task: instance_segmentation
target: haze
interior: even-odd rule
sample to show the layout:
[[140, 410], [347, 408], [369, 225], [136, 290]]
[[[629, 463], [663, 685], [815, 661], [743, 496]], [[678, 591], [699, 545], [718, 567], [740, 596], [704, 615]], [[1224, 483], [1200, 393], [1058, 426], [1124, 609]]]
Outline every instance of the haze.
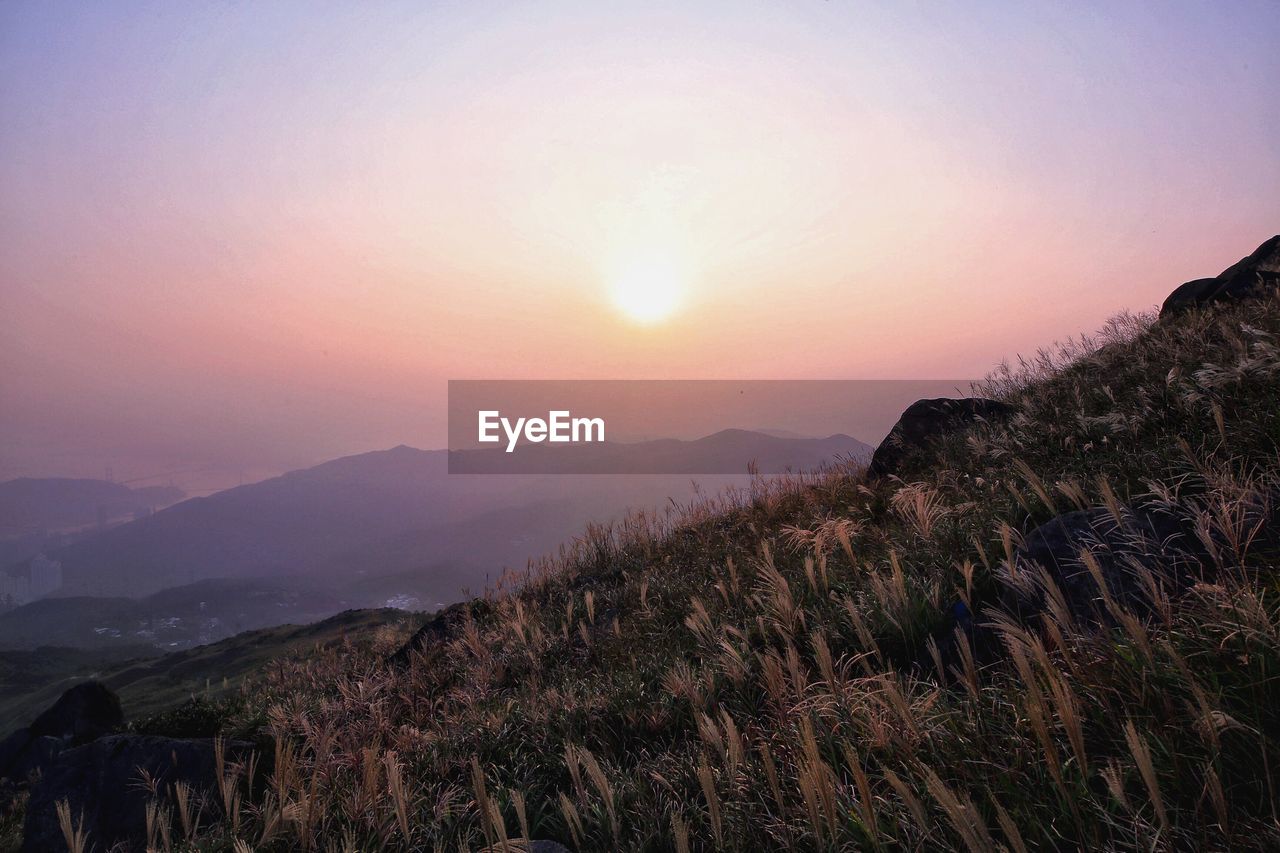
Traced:
[[[0, 475], [150, 476], [165, 466], [276, 470], [391, 445], [445, 446], [445, 382], [451, 378], [930, 378], [982, 375], [1003, 358], [1096, 326], [1119, 309], [1149, 309], [1192, 271], [1209, 276], [1274, 232], [1280, 220], [1280, 16], [1274, 3], [1099, 4], [1093, 12], [1034, 4], [775, 3], [483, 4], [93, 4], [36, 2], [0, 8]], [[618, 288], [649, 280], [668, 302], [619, 310]]]

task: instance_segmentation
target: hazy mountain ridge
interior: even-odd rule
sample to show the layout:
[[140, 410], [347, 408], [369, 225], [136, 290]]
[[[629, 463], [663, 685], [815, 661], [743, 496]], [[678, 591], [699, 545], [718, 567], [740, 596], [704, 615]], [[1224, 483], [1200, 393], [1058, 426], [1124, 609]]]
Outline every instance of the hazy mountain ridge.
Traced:
[[[452, 527], [487, 517], [493, 526], [483, 561], [518, 566], [537, 554], [504, 534], [499, 521], [505, 516], [519, 526], [522, 512], [538, 505], [544, 521], [539, 546], [548, 547], [580, 530], [587, 521], [606, 519], [630, 506], [657, 502], [689, 492], [688, 478], [678, 474], [667, 480], [630, 481], [620, 486], [601, 478], [520, 475], [471, 477], [449, 476], [446, 452], [401, 447], [341, 458], [279, 477], [179, 503], [153, 515], [78, 541], [50, 553], [62, 563], [67, 593], [135, 594], [212, 577], [306, 577], [334, 586], [365, 575], [394, 574], [431, 563], [473, 556], [475, 538], [460, 541]], [[620, 453], [631, 459], [676, 450], [683, 465], [705, 458], [708, 470], [737, 470], [744, 475], [750, 462], [766, 457], [770, 470], [813, 466], [841, 454], [869, 453], [869, 446], [840, 435], [824, 440], [782, 439], [744, 431], [727, 431], [693, 442], [653, 442], [642, 445], [611, 445], [604, 453]], [[385, 542], [414, 539], [422, 548], [412, 555], [401, 552], [391, 564], [360, 558], [361, 551], [386, 555]], [[457, 589], [442, 585], [433, 598], [455, 600]], [[565, 515], [551, 519], [547, 506], [562, 506]]]

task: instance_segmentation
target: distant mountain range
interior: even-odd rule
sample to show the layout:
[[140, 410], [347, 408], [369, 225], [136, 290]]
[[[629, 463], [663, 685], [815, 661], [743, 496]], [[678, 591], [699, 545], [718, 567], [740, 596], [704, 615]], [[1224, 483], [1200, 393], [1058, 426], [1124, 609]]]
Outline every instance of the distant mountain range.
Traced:
[[[608, 520], [629, 508], [657, 505], [692, 494], [690, 476], [554, 476], [548, 473], [480, 476], [449, 475], [446, 452], [402, 447], [347, 457], [257, 483], [181, 502], [146, 517], [85, 537], [48, 553], [62, 563], [66, 595], [137, 596], [210, 578], [287, 578], [353, 593], [353, 604], [376, 604], [398, 592], [416, 596], [427, 609], [461, 598], [465, 587], [478, 590], [507, 566], [516, 568], [581, 532], [588, 522]], [[705, 489], [743, 482], [750, 463], [764, 474], [815, 467], [838, 457], [867, 459], [871, 447], [843, 434], [823, 439], [784, 438], [743, 430], [728, 430], [697, 440], [598, 445], [572, 465], [535, 453], [541, 471], [637, 470], [741, 472], [698, 478]]]

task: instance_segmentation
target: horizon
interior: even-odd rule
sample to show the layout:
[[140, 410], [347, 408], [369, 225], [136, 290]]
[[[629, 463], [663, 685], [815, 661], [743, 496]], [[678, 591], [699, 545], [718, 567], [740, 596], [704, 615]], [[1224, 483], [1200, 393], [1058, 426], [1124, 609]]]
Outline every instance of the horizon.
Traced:
[[1280, 41], [1280, 21], [1269, 3], [1152, 8], [1126, 4], [1080, 12], [1037, 6], [919, 7], [650, 4], [607, 10], [583, 3], [428, 9], [391, 5], [310, 15], [310, 7], [7, 4], [0, 12], [0, 182], [0, 354], [11, 369], [0, 375], [0, 478], [62, 474], [127, 478], [207, 467], [223, 480], [396, 445], [445, 445], [445, 384], [450, 378], [781, 379], [978, 376], [1049, 341], [1091, 332], [1116, 312], [1148, 310], [1180, 281], [1215, 274], [1277, 231], [1280, 171], [1277, 55], [1240, 48]]

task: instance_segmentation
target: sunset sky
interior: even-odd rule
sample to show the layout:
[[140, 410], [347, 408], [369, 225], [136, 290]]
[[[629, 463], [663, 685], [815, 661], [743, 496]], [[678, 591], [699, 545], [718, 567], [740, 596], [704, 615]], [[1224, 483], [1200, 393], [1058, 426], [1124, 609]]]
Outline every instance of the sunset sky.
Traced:
[[1120, 309], [1149, 310], [1183, 280], [1217, 273], [1280, 229], [1280, 7], [1275, 2], [1098, 4], [841, 2], [718, 3], [108, 3], [3, 3], [0, 17], [0, 475], [143, 475], [159, 464], [279, 469], [400, 443], [443, 447], [446, 380], [482, 378], [931, 378], [981, 376], [1002, 359], [1096, 327]]

